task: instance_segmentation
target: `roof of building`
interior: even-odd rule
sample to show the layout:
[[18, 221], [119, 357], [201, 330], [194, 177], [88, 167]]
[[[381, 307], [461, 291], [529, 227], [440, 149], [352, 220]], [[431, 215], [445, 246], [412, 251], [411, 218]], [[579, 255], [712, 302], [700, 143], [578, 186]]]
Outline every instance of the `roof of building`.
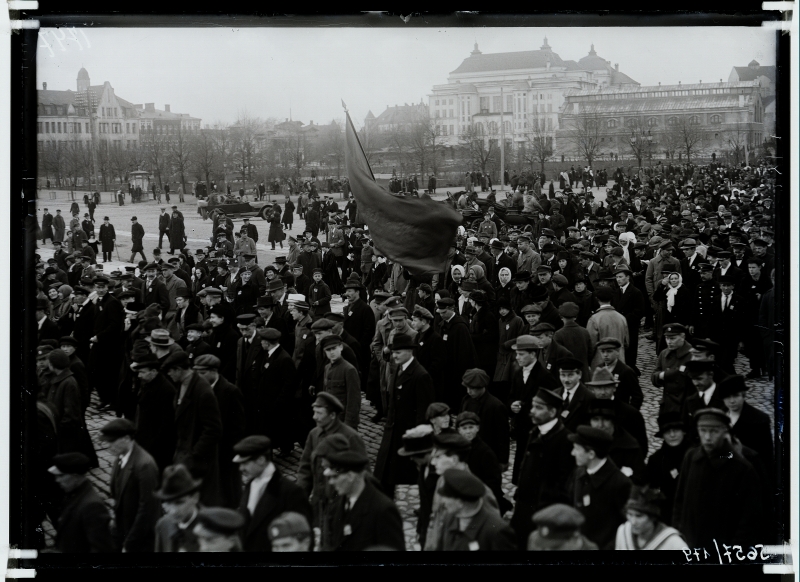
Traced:
[[774, 83], [776, 78], [776, 66], [756, 66], [752, 67], [748, 66], [749, 67], [733, 67], [740, 81], [752, 81], [757, 79], [762, 76], [767, 77], [770, 81]]
[[472, 54], [462, 62], [458, 68], [451, 72], [451, 74], [458, 74], [508, 70], [531, 69], [546, 68], [549, 59], [551, 67], [565, 67], [564, 62], [559, 55], [549, 50], [534, 50], [532, 51], [524, 51], [503, 53], [481, 54]]
[[415, 121], [420, 112], [424, 112], [427, 116], [427, 107], [423, 104], [414, 104], [412, 105], [406, 105], [389, 107], [376, 118], [378, 124], [396, 124], [409, 123]]
[[606, 95], [611, 94], [629, 93], [633, 94], [642, 93], [670, 91], [680, 90], [717, 89], [730, 89], [758, 87], [758, 81], [745, 81], [747, 82], [719, 83], [714, 83], [667, 85], [626, 87], [618, 86], [605, 86], [582, 90], [572, 89], [567, 92], [564, 96]]
[[63, 91], [61, 90], [37, 90], [38, 103], [45, 105], [71, 105], [74, 101], [76, 93], [70, 90]]
[[85, 68], [82, 67], [79, 71], [77, 77], [78, 80], [89, 80], [90, 78], [88, 72]]
[[366, 114], [366, 119], [374, 119], [375, 117], [373, 113], [369, 109], [367, 116]]
[[[684, 111], [733, 108], [739, 108], [739, 94], [723, 94], [676, 97], [646, 98], [631, 98], [615, 99], [580, 102], [580, 113], [590, 115], [618, 115], [657, 114], [667, 111]], [[563, 113], [568, 115], [575, 113], [574, 102], [567, 102], [564, 106]], [[755, 95], [745, 95], [746, 104], [751, 105]]]
[[639, 83], [634, 80], [627, 75], [619, 71], [614, 70], [611, 74], [611, 83], [614, 85], [639, 85]]

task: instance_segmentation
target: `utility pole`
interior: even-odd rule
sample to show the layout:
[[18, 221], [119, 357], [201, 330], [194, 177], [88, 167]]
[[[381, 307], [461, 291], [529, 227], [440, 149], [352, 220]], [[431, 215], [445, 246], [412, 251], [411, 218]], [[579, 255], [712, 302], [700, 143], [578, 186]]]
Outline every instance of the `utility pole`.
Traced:
[[504, 119], [504, 101], [503, 88], [501, 84], [500, 92], [501, 94], [500, 113], [501, 111], [500, 126], [501, 131], [500, 133], [501, 137], [500, 150], [500, 158], [501, 162], [500, 167], [500, 176], [499, 180], [500, 186], [500, 190], [503, 191], [505, 187], [504, 181], [505, 167], [505, 142]]
[[[96, 115], [96, 111], [93, 106], [91, 99], [91, 93], [88, 87], [86, 92], [87, 102], [87, 110], [89, 115], [91, 138], [91, 168], [90, 189], [94, 190], [93, 185], [97, 180], [97, 170], [98, 166], [97, 155], [97, 138]], [[98, 181], [96, 191], [99, 191], [99, 183]]]

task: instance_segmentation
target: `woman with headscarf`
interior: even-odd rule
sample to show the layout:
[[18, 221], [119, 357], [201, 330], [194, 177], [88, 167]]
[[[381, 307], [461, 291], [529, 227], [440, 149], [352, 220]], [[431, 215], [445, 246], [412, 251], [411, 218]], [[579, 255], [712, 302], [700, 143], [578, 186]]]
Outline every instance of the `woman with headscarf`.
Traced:
[[689, 325], [691, 318], [691, 295], [689, 291], [683, 284], [682, 275], [673, 271], [667, 271], [666, 268], [662, 271], [663, 278], [656, 288], [653, 294], [653, 300], [661, 303], [662, 313], [662, 318], [661, 325], [672, 323], [681, 323], [685, 325]]
[[210, 286], [208, 271], [202, 266], [197, 266], [192, 270], [191, 283], [191, 290], [194, 297], [196, 297], [198, 292]]
[[630, 497], [625, 507], [627, 521], [618, 527], [616, 537], [615, 550], [683, 550], [687, 545], [679, 531], [672, 527], [667, 525], [660, 520], [661, 510], [660, 504], [666, 499], [658, 489], [651, 489], [647, 486], [640, 487], [634, 486], [631, 490]]
[[511, 283], [512, 275], [510, 269], [505, 266], [498, 271], [498, 278], [499, 282], [495, 285], [495, 300], [497, 304], [504, 299], [510, 302], [511, 296], [511, 291], [515, 286]]
[[623, 251], [623, 257], [628, 265], [633, 269], [631, 263], [632, 257], [634, 259], [633, 246], [636, 242], [636, 235], [631, 232], [624, 232], [619, 235], [618, 241]]
[[451, 265], [451, 274], [452, 282], [447, 289], [451, 297], [459, 297], [459, 288], [462, 280], [466, 275], [466, 268], [462, 265]]
[[474, 280], [477, 286], [477, 289], [483, 291], [486, 295], [486, 301], [489, 306], [493, 305], [496, 295], [493, 287], [486, 277], [483, 267], [478, 265], [474, 265], [469, 268], [470, 271], [469, 276], [470, 280]]

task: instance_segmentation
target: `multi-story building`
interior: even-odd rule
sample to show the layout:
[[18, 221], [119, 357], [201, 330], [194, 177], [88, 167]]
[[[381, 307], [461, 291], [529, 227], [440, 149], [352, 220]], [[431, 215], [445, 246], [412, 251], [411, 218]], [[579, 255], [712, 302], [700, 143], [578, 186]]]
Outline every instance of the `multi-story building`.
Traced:
[[483, 54], [476, 43], [472, 52], [449, 76], [447, 84], [435, 85], [429, 97], [430, 115], [441, 128], [444, 144], [455, 145], [466, 135], [480, 134], [489, 139], [498, 139], [503, 124], [506, 140], [518, 145], [527, 140], [535, 126], [538, 132], [554, 138], [559, 127], [559, 112], [568, 91], [596, 89], [603, 87], [639, 87], [638, 83], [620, 71], [618, 65], [614, 65], [598, 56], [592, 45], [588, 55], [577, 61], [563, 59], [553, 51], [545, 38], [540, 50], [505, 53]]
[[661, 86], [644, 86], [602, 87], [567, 92], [560, 114], [558, 142], [561, 146], [557, 152], [575, 158], [583, 157], [585, 147], [577, 142], [594, 140], [596, 157], [610, 156], [629, 157], [637, 153], [660, 160], [667, 155], [677, 158], [688, 142], [696, 155], [707, 155], [734, 147], [752, 150], [763, 142], [764, 134], [764, 109], [758, 81], [747, 81]]
[[760, 83], [760, 90], [762, 98], [762, 104], [764, 108], [764, 136], [768, 140], [775, 135], [776, 113], [776, 66], [762, 66], [757, 60], [753, 60], [745, 67], [733, 67], [729, 76], [728, 82], [757, 81]]
[[368, 132], [377, 133], [400, 129], [411, 125], [428, 115], [428, 108], [422, 100], [419, 104], [408, 104], [391, 106], [387, 105], [385, 110], [376, 117], [370, 110], [365, 119], [365, 127]]

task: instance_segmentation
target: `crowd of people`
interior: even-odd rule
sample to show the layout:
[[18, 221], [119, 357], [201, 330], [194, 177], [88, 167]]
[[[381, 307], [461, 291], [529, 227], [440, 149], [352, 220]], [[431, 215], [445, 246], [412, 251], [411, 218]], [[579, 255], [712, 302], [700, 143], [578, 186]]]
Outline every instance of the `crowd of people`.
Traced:
[[[782, 199], [774, 168], [711, 166], [670, 168], [666, 174], [619, 176], [602, 205], [577, 186], [534, 195], [544, 221], [535, 235], [503, 223], [490, 207], [478, 230], [458, 229], [441, 272], [421, 275], [382, 255], [359, 218], [354, 198], [345, 206], [310, 195], [307, 207], [271, 209], [270, 242], [295, 209], [306, 222], [305, 232], [289, 237], [286, 255], [260, 266], [255, 248], [259, 232], [246, 218], [238, 233], [223, 211], [214, 210], [211, 245], [191, 251], [177, 237], [166, 262], [156, 248], [152, 258], [107, 274], [81, 246], [66, 252], [54, 237], [55, 257], [37, 265], [38, 509], [56, 528], [55, 550], [63, 552], [294, 551], [406, 550], [403, 523], [394, 499], [397, 485], [419, 486], [416, 529], [419, 546], [428, 551], [671, 549], [771, 543], [780, 528], [774, 507], [775, 465], [770, 418], [746, 398], [753, 379], [775, 376], [772, 344], [775, 298], [774, 206]], [[111, 513], [86, 475], [99, 462], [85, 421], [92, 394], [118, 417], [99, 430], [114, 458]], [[370, 422], [384, 425], [380, 447], [373, 459], [359, 431], [363, 397], [377, 410]], [[303, 450], [297, 475], [282, 475], [275, 461], [300, 446]], [[645, 374], [661, 395], [648, 409], [640, 380]], [[503, 493], [502, 474], [510, 469], [516, 489], [512, 500]], [[171, 232], [177, 216], [163, 210], [158, 229]], [[656, 451], [646, 432], [645, 419], [658, 421]], [[737, 374], [733, 364], [741, 351], [749, 363], [748, 375]], [[641, 369], [639, 346], [651, 352], [654, 368]], [[341, 313], [330, 308], [334, 294], [345, 300]]]

